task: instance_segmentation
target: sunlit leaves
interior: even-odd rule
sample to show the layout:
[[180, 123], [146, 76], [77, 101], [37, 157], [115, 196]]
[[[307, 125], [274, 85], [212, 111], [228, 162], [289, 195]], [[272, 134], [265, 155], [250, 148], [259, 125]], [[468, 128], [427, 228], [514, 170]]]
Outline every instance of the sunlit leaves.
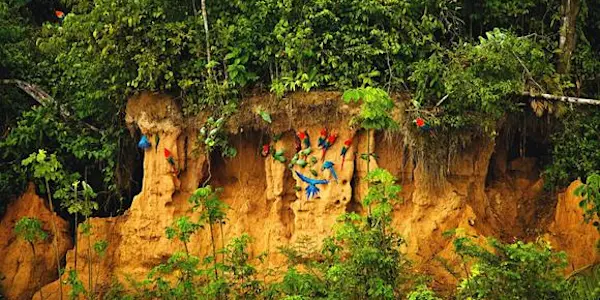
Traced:
[[42, 228], [42, 225], [39, 219], [35, 218], [24, 217], [19, 219], [15, 225], [14, 230], [17, 236], [30, 243], [34, 243], [46, 239], [48, 235]]

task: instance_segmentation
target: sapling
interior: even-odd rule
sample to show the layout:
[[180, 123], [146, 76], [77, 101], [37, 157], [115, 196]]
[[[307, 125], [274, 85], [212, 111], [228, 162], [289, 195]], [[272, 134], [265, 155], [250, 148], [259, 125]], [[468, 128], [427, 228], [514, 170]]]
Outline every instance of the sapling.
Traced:
[[[51, 212], [54, 213], [53, 201], [49, 183], [51, 181], [58, 182], [64, 177], [62, 173], [62, 166], [57, 159], [55, 154], [47, 155], [45, 150], [40, 149], [37, 153], [32, 153], [29, 157], [22, 161], [22, 166], [27, 166], [31, 165], [33, 169], [33, 176], [37, 179], [43, 179], [45, 186], [45, 191], [48, 197], [48, 201]], [[58, 250], [60, 246], [58, 238], [58, 232], [55, 220], [52, 216], [51, 221], [53, 233], [53, 248], [57, 265], [57, 271], [60, 279], [61, 274], [61, 265]], [[61, 300], [63, 299], [62, 287], [63, 283], [59, 279], [59, 296]]]
[[96, 195], [92, 188], [84, 180], [82, 183], [83, 196], [84, 200], [81, 207], [81, 214], [85, 217], [85, 221], [82, 225], [82, 234], [87, 237], [88, 245], [88, 254], [87, 252], [88, 260], [88, 293], [90, 296], [93, 295], [93, 285], [92, 268], [93, 270], [92, 261], [92, 252], [91, 231], [92, 227], [89, 221], [89, 219], [94, 211], [98, 209], [98, 203], [91, 200], [96, 197]]
[[194, 211], [201, 210], [200, 221], [208, 223], [209, 227], [213, 257], [213, 264], [215, 277], [218, 281], [217, 261], [216, 252], [216, 246], [213, 227], [216, 223], [222, 224], [226, 218], [225, 210], [229, 207], [219, 199], [218, 194], [220, 190], [213, 190], [209, 184], [208, 186], [197, 189], [190, 198], [189, 202], [193, 205], [192, 210]]
[[[192, 234], [196, 233], [199, 229], [204, 227], [201, 224], [191, 221], [189, 217], [183, 216], [174, 220], [172, 225], [166, 228], [166, 232], [167, 238], [171, 240], [176, 239], [183, 243], [185, 252], [185, 259], [176, 259], [172, 261], [185, 262], [193, 261], [196, 259], [190, 256], [188, 245]], [[184, 263], [185, 267], [181, 269], [182, 276], [181, 280], [184, 284], [184, 289], [187, 295], [189, 296], [193, 295], [193, 291], [190, 285], [194, 274], [195, 265], [192, 267]], [[172, 256], [172, 258], [177, 257], [177, 253]]]
[[[370, 171], [370, 160], [374, 155], [371, 151], [370, 139], [372, 130], [396, 129], [398, 125], [395, 120], [391, 117], [390, 112], [395, 106], [393, 101], [387, 92], [379, 88], [367, 87], [352, 89], [345, 91], [342, 97], [346, 103], [355, 102], [357, 103], [362, 100], [361, 108], [358, 116], [354, 117], [351, 121], [353, 125], [357, 124], [367, 131], [367, 156], [366, 154], [367, 175]], [[371, 213], [371, 207], [369, 204], [369, 216]]]
[[[47, 234], [42, 228], [40, 220], [35, 218], [23, 217], [16, 224], [14, 230], [17, 236], [27, 242], [30, 246], [32, 250], [33, 256], [32, 271], [34, 275], [38, 273], [36, 271], [37, 261], [37, 257], [35, 249], [35, 243], [39, 241], [45, 240], [47, 238]], [[45, 299], [43, 295], [42, 290], [37, 287], [39, 290], [41, 299]]]

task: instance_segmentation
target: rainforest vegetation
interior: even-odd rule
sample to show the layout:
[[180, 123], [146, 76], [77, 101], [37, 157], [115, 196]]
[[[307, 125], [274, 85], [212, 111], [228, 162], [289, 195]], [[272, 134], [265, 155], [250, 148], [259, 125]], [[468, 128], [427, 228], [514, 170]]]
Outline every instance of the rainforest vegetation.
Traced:
[[[561, 190], [578, 177], [587, 181], [576, 193], [583, 196], [582, 213], [595, 226], [600, 215], [600, 112], [592, 99], [600, 99], [600, 4], [591, 0], [200, 0], [0, 0], [0, 217], [9, 202], [22, 193], [31, 180], [54, 211], [89, 230], [89, 217], [122, 215], [140, 188], [141, 156], [124, 119], [127, 99], [143, 90], [171, 95], [181, 106], [186, 117], [198, 117], [221, 133], [223, 123], [235, 115], [246, 97], [269, 92], [279, 98], [296, 91], [328, 90], [345, 92], [344, 100], [362, 105], [354, 125], [366, 130], [398, 130], [415, 140], [417, 158], [428, 161], [430, 171], [444, 177], [443, 164], [449, 149], [454, 151], [478, 137], [498, 138], [504, 125], [513, 122], [515, 129], [541, 131], [547, 151], [542, 160], [544, 181], [549, 192]], [[370, 207], [368, 215], [342, 214], [334, 234], [317, 250], [306, 244], [280, 249], [289, 259], [285, 270], [271, 270], [274, 280], [260, 267], [262, 256], [251, 257], [246, 250], [252, 238], [246, 234], [227, 242], [213, 236], [212, 255], [198, 258], [187, 251], [187, 246], [150, 272], [144, 282], [130, 282], [137, 292], [126, 291], [118, 281], [103, 299], [441, 299], [428, 287], [432, 279], [413, 274], [409, 259], [400, 251], [404, 240], [390, 225], [392, 203], [399, 200], [399, 188], [390, 172], [373, 168], [366, 178], [371, 184], [363, 205]], [[491, 238], [485, 247], [459, 231], [448, 233], [457, 253], [471, 267], [450, 296], [460, 299], [597, 299], [600, 295], [599, 284], [562, 274], [568, 259], [543, 241], [505, 243]], [[219, 200], [219, 189], [208, 182], [190, 198], [190, 207], [202, 212], [200, 220], [183, 217], [166, 229], [165, 236], [186, 245], [191, 236], [218, 225], [227, 218], [227, 206]], [[36, 251], [34, 242], [48, 238], [35, 218], [20, 220], [14, 231]], [[207, 152], [218, 151], [226, 156], [236, 155], [224, 133], [202, 141]], [[74, 272], [64, 284], [73, 286], [71, 297], [95, 298], [93, 284], [80, 282]], [[422, 117], [443, 141], [417, 131], [412, 120]], [[108, 244], [99, 240], [88, 255], [102, 257]], [[394, 107], [402, 107], [405, 117], [395, 120], [388, 112]]]

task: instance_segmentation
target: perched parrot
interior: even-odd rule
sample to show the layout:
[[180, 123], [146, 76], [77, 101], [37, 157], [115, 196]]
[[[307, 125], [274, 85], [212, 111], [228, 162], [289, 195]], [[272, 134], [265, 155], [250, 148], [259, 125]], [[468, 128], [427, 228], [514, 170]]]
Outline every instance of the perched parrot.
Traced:
[[423, 118], [419, 117], [418, 117], [413, 121], [419, 129], [423, 132], [427, 132], [433, 135], [433, 129], [428, 122], [426, 122]]
[[312, 153], [312, 149], [311, 148], [307, 148], [305, 149], [298, 152], [298, 153], [301, 157], [305, 157], [305, 158], [310, 154]]
[[321, 148], [324, 146], [328, 136], [328, 133], [326, 128], [322, 128], [324, 129], [321, 129], [319, 138], [318, 139], [318, 147]]
[[338, 135], [334, 133], [328, 136], [322, 148], [322, 155], [321, 160], [324, 160], [326, 152], [335, 142], [337, 138]]
[[140, 140], [137, 145], [138, 145], [139, 148], [145, 150], [151, 147], [151, 145], [146, 135], [142, 135], [141, 139]]
[[325, 161], [322, 166], [321, 170], [325, 170], [325, 169], [329, 170], [330, 173], [336, 183], [338, 182], [338, 178], [334, 168], [334, 163], [330, 161]]
[[346, 155], [349, 149], [352, 144], [352, 139], [349, 139], [344, 142], [344, 145], [341, 150], [342, 161], [341, 166], [342, 171], [343, 169], [344, 164], [346, 156]]
[[179, 175], [179, 171], [176, 165], [175, 159], [171, 153], [167, 148], [164, 148], [164, 155], [169, 164], [171, 165], [174, 173], [178, 175]]
[[302, 132], [298, 132], [297, 135], [300, 140], [304, 146], [304, 148], [310, 148], [310, 138], [307, 131], [306, 130]]
[[278, 161], [282, 163], [285, 163], [286, 159], [284, 155], [285, 151], [284, 149], [282, 149], [272, 152], [272, 155], [273, 159]]
[[318, 184], [328, 184], [328, 180], [324, 180], [314, 179], [306, 177], [297, 171], [296, 172], [297, 176], [304, 182], [308, 184], [305, 191], [306, 192], [307, 200], [310, 200], [311, 197], [317, 196], [320, 190], [315, 186]]
[[302, 159], [298, 159], [296, 162], [296, 165], [301, 166], [299, 167], [304, 168], [308, 163], [307, 164], [306, 160]]
[[65, 15], [64, 12], [63, 12], [59, 10], [55, 10], [55, 15], [59, 20], [60, 23], [62, 23], [64, 19]]
[[270, 144], [264, 144], [262, 148], [261, 154], [263, 157], [267, 157], [271, 151], [271, 149]]

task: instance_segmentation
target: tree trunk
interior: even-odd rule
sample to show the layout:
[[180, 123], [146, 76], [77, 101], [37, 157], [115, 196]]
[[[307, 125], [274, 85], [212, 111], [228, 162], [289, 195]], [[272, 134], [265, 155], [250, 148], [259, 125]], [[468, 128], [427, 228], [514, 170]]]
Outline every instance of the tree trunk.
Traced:
[[[60, 259], [59, 255], [58, 250], [60, 246], [58, 238], [58, 232], [54, 216], [55, 215], [51, 215], [51, 222], [53, 230], [53, 245], [57, 267], [59, 282], [59, 296], [60, 300], [64, 299], [63, 298], [63, 284], [61, 278], [61, 274], [60, 270], [61, 268]], [[49, 183], [47, 179], [45, 179], [45, 183], [47, 195], [48, 195], [50, 210], [52, 214], [55, 213], [52, 200], [51, 192], [49, 187]]]
[[[33, 276], [29, 276], [32, 278], [35, 280], [36, 280], [36, 276], [38, 275], [36, 271], [37, 259], [37, 257], [34, 245], [31, 241], [29, 244], [30, 244], [32, 250], [33, 256], [33, 261], [32, 268]], [[36, 282], [36, 287], [39, 291], [41, 300], [44, 300], [43, 290], [42, 289], [39, 285], [39, 282]]]
[[572, 55], [575, 49], [576, 43], [576, 26], [577, 18], [580, 8], [580, 0], [562, 0], [560, 12], [561, 16], [561, 23], [559, 43], [559, 54], [557, 70], [560, 74], [565, 74], [569, 73], [570, 69]]
[[206, 7], [206, 0], [201, 0], [201, 8], [204, 25], [205, 32], [206, 46], [207, 63], [210, 63], [211, 61], [210, 44], [210, 40], [208, 23]]

